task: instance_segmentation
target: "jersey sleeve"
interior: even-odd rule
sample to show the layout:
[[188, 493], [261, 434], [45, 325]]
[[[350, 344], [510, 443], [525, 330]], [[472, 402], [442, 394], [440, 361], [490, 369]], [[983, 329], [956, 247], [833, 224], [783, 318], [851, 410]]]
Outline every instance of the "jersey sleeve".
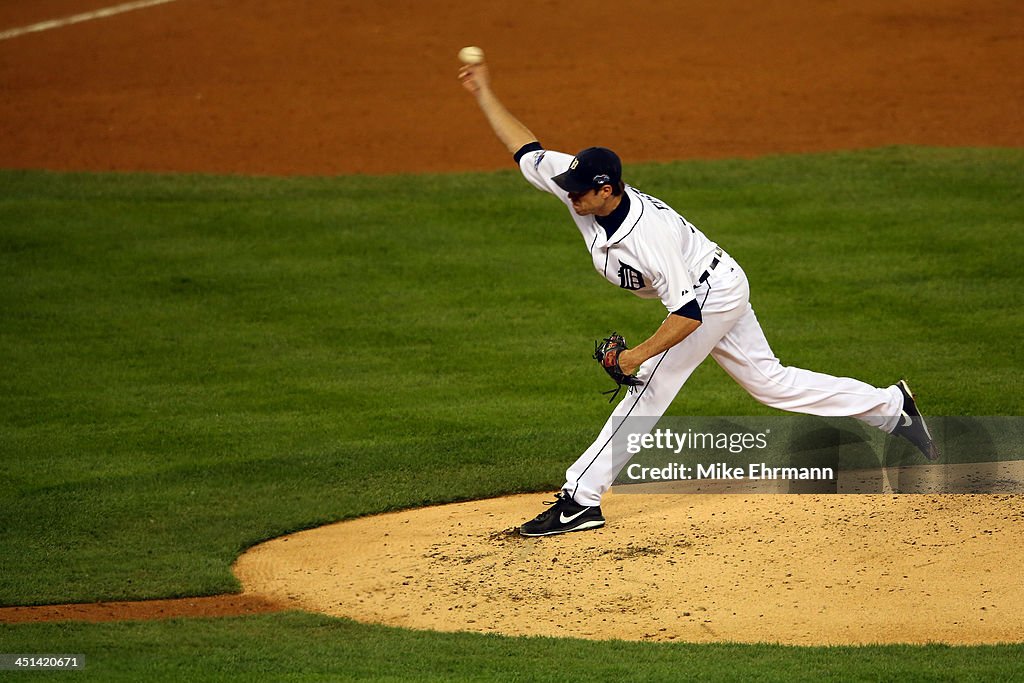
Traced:
[[[559, 187], [551, 178], [567, 170], [574, 156], [563, 153], [541, 148], [535, 142], [536, 146], [523, 153], [516, 154], [521, 172], [528, 182], [538, 189], [556, 195], [565, 202], [569, 202], [566, 192]], [[526, 150], [530, 146], [522, 148]]]
[[686, 265], [678, 244], [674, 240], [663, 237], [648, 238], [648, 247], [644, 255], [650, 269], [651, 285], [669, 313], [680, 311], [697, 298], [694, 289], [694, 276]]

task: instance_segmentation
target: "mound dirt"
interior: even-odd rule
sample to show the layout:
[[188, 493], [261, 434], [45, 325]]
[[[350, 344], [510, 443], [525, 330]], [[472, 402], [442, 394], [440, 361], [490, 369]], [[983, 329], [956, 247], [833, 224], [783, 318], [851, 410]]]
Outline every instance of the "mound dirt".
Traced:
[[774, 642], [799, 645], [938, 642], [961, 644], [1019, 642], [1024, 632], [1024, 605], [1017, 540], [1024, 531], [1021, 495], [873, 495], [619, 494], [606, 496], [603, 510], [610, 523], [602, 529], [538, 539], [519, 538], [513, 527], [540, 510], [543, 496], [535, 494], [441, 506], [358, 519], [284, 537], [253, 548], [234, 567], [248, 595], [299, 608], [369, 622], [424, 629], [625, 640]]

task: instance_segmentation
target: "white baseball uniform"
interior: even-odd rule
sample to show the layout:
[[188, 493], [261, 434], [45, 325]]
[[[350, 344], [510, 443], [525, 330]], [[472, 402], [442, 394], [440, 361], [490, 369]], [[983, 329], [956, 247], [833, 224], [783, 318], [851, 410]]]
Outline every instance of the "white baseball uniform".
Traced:
[[631, 432], [653, 428], [696, 367], [709, 355], [760, 403], [783, 410], [827, 417], [850, 416], [890, 433], [894, 430], [903, 406], [902, 394], [896, 385], [880, 389], [855, 379], [837, 377], [782, 365], [771, 349], [750, 304], [748, 279], [736, 261], [668, 205], [627, 185], [625, 191], [628, 213], [610, 236], [593, 216], [577, 216], [566, 193], [550, 179], [568, 169], [572, 155], [542, 149], [535, 143], [516, 154], [522, 174], [532, 185], [563, 200], [583, 238], [596, 270], [609, 281], [644, 298], [660, 298], [670, 315], [696, 300], [703, 323], [680, 343], [643, 363], [636, 375], [645, 383], [623, 397], [591, 446], [568, 468], [564, 488], [579, 505], [597, 506], [625, 462], [621, 452], [613, 463], [611, 437], [628, 416]]

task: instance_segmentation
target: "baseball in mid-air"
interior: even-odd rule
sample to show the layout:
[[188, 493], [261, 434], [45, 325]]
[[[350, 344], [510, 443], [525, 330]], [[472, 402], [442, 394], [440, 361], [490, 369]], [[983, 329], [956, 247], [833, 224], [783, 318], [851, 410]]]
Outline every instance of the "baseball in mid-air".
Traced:
[[484, 60], [484, 54], [482, 48], [475, 46], [468, 46], [463, 48], [459, 51], [458, 56], [459, 60], [464, 64], [469, 65], [474, 65], [482, 63]]

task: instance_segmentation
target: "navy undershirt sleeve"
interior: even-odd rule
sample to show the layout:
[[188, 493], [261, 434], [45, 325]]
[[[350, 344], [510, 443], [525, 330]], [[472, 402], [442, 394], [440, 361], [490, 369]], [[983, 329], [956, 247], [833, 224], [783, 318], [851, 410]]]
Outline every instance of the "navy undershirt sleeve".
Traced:
[[514, 158], [516, 164], [518, 165], [522, 157], [531, 152], [538, 151], [543, 149], [542, 145], [537, 141], [533, 141], [523, 146], [515, 153]]
[[702, 322], [702, 316], [700, 308], [696, 300], [692, 300], [686, 304], [672, 314]]

